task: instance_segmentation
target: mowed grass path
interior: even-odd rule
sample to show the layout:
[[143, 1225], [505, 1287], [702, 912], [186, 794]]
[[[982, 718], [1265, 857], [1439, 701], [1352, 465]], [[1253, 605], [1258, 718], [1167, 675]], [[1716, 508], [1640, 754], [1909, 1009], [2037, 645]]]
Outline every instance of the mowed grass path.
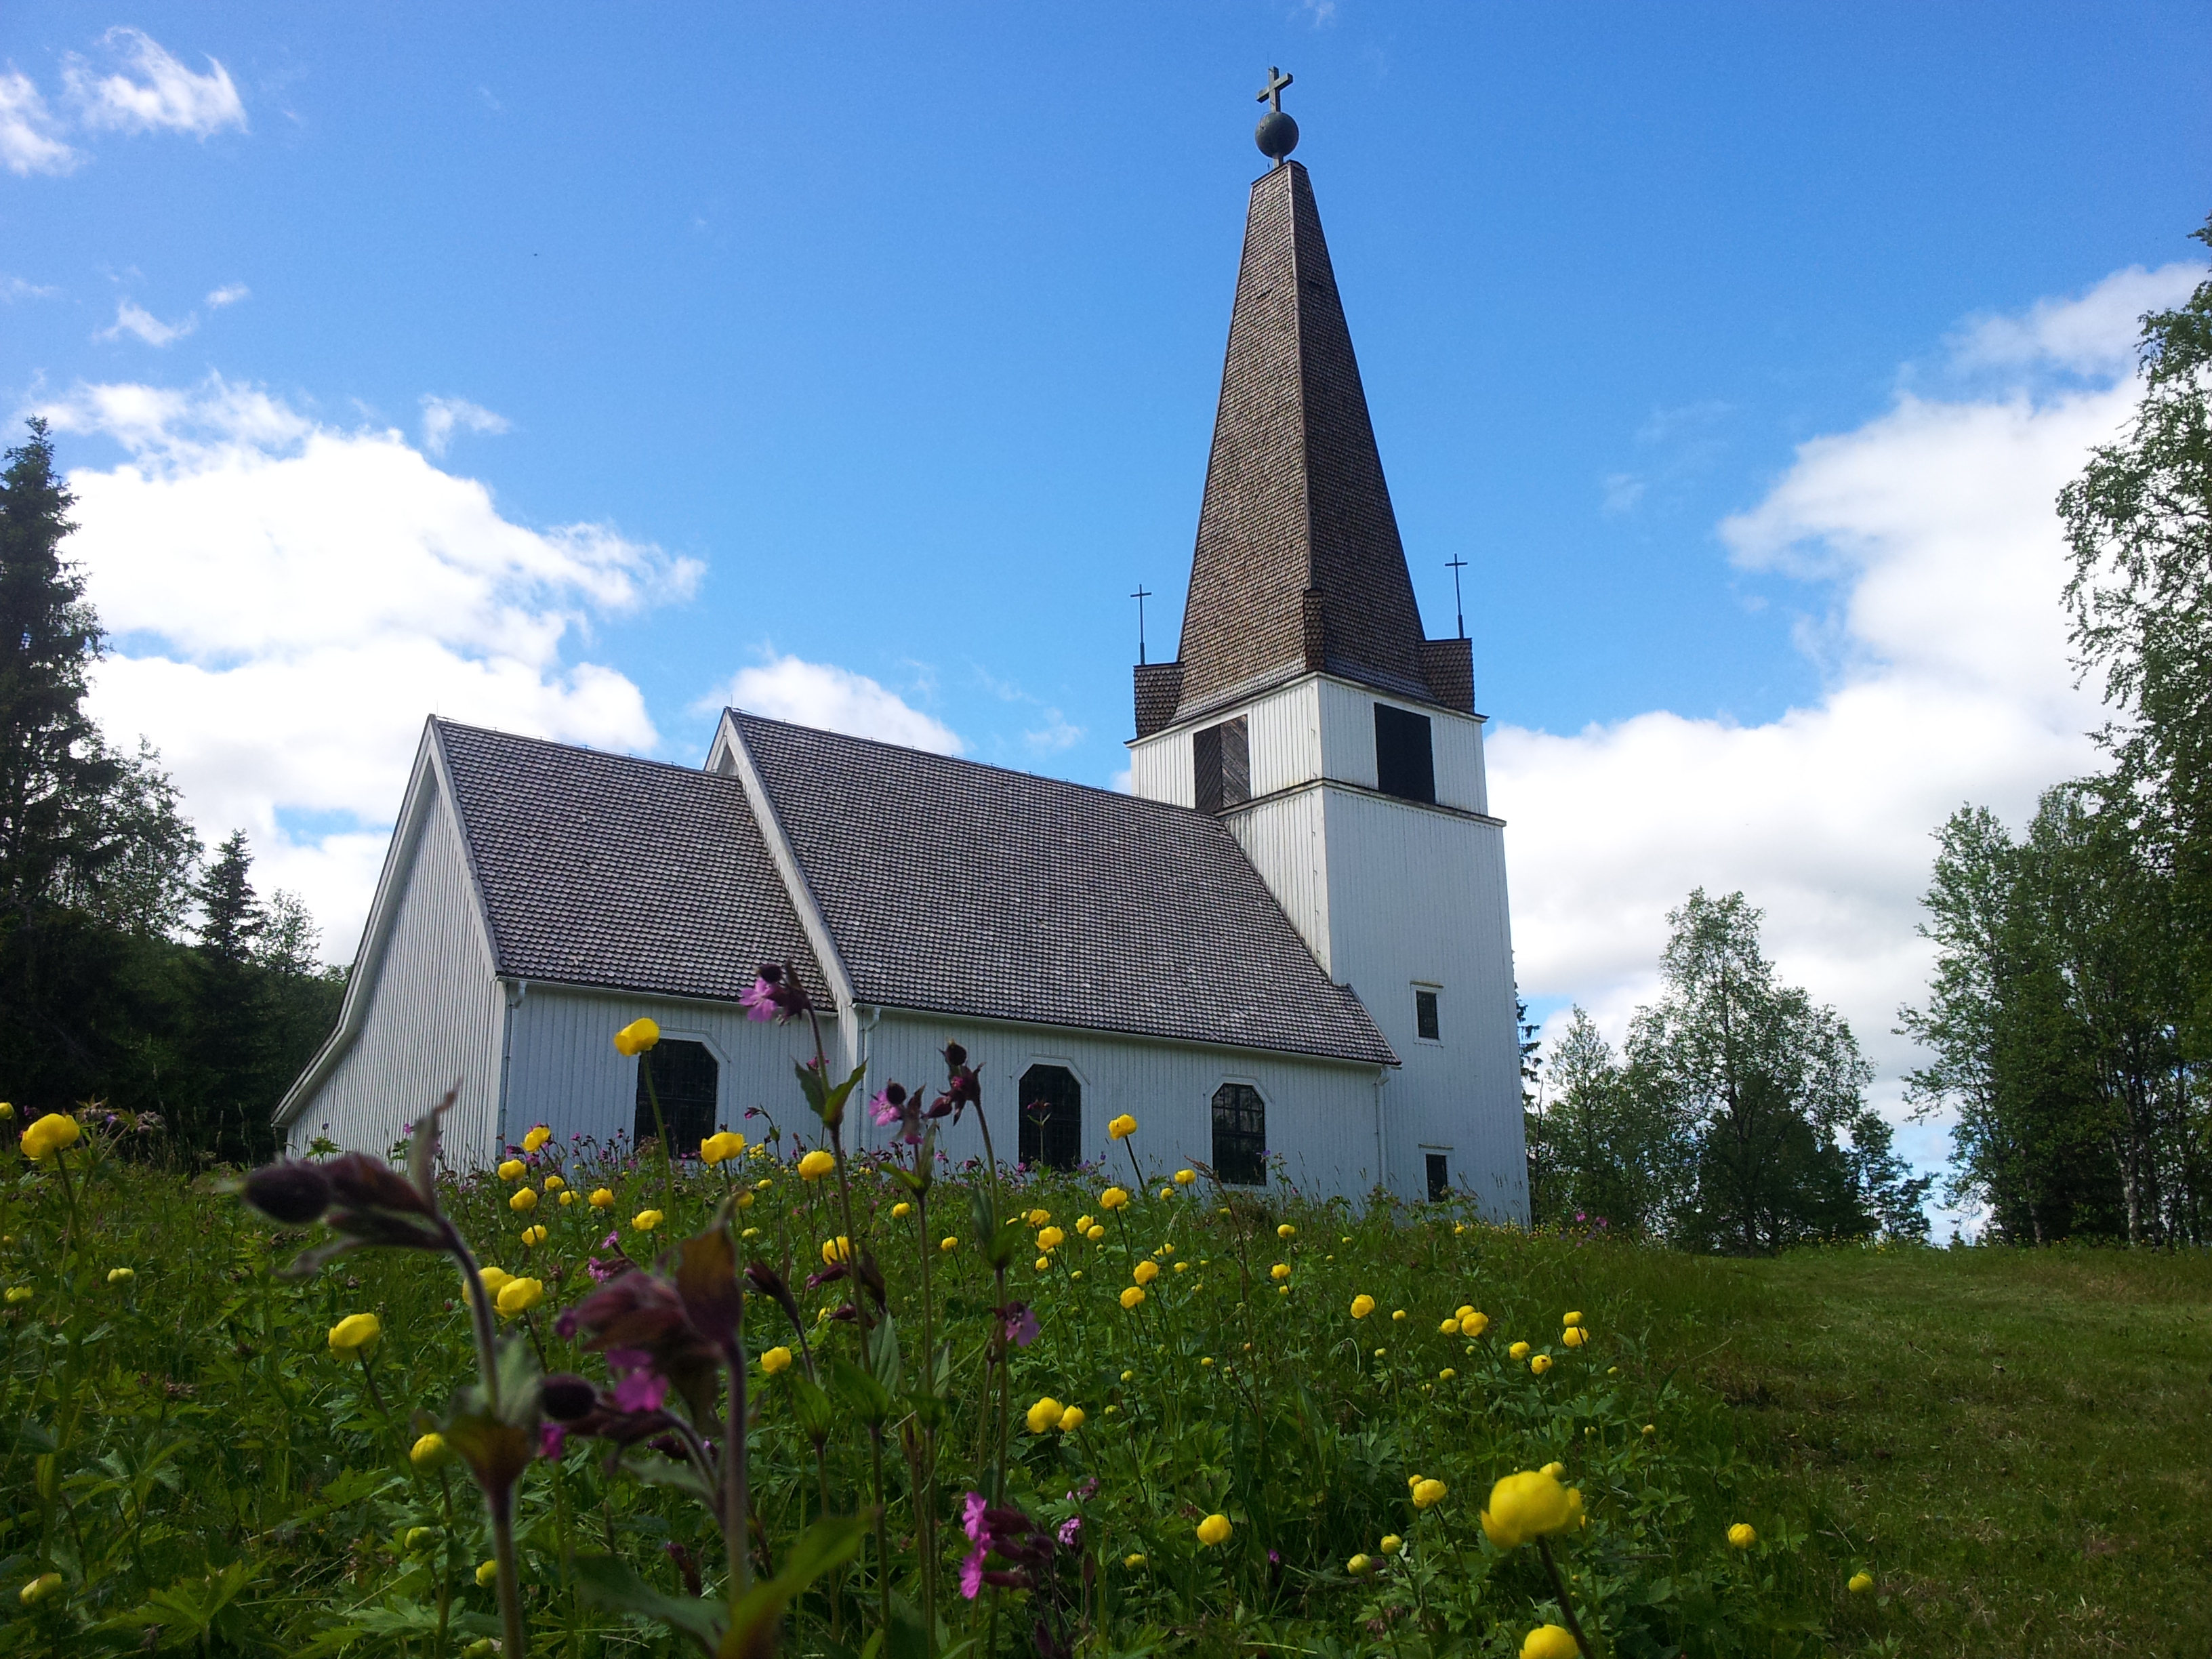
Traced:
[[1886, 1636], [1911, 1655], [2212, 1656], [2212, 1256], [2090, 1249], [1811, 1251], [1762, 1261], [1690, 1258], [1601, 1244], [1559, 1261], [1565, 1285], [1611, 1292], [1623, 1328], [1649, 1322], [1650, 1364], [1678, 1367], [1723, 1402], [1753, 1475], [1743, 1491], [1875, 1571], [1877, 1591], [1854, 1597], [1836, 1586], [1830, 1631], [1844, 1650]]

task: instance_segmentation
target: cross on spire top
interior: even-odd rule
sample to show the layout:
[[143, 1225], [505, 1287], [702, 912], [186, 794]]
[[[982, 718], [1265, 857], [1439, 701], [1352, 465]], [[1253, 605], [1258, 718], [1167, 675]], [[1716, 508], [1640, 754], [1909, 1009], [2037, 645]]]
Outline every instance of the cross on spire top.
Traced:
[[1294, 76], [1284, 72], [1275, 66], [1270, 66], [1268, 83], [1256, 96], [1255, 101], [1270, 103], [1272, 112], [1281, 112], [1281, 92], [1293, 83]]
[[1293, 76], [1274, 66], [1270, 66], [1267, 86], [1257, 94], [1257, 101], [1270, 105], [1269, 112], [1261, 117], [1255, 131], [1255, 141], [1263, 155], [1279, 164], [1286, 159], [1298, 142], [1298, 127], [1295, 120], [1281, 108], [1281, 93], [1293, 83]]

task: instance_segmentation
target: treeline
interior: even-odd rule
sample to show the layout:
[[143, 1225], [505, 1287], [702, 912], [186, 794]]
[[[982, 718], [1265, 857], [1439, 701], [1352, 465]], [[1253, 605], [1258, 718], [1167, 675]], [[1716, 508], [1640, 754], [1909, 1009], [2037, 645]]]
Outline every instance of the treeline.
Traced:
[[0, 477], [0, 1096], [29, 1115], [98, 1103], [116, 1114], [141, 1146], [196, 1161], [258, 1162], [274, 1150], [268, 1117], [291, 1079], [333, 1025], [343, 975], [321, 965], [314, 923], [295, 896], [280, 891], [265, 903], [255, 894], [246, 836], [234, 833], [209, 859], [150, 748], [127, 754], [110, 745], [84, 708], [90, 669], [104, 653], [104, 636], [79, 569], [63, 557], [72, 498], [57, 471], [46, 425], [35, 419]]
[[1533, 1220], [1539, 1224], [1606, 1231], [1712, 1253], [1759, 1255], [1816, 1241], [1924, 1237], [1928, 1177], [1917, 1177], [1893, 1150], [1892, 1129], [1864, 1098], [1872, 1074], [1846, 1022], [1832, 1008], [1814, 1004], [1803, 989], [1780, 984], [1759, 944], [1760, 914], [1739, 892], [1717, 900], [1698, 890], [1671, 915], [1659, 997], [1631, 1018], [1625, 1051], [1617, 1055], [1580, 1006], [1543, 1061], [1545, 1087], [1533, 1097], [1525, 1118]]
[[[1903, 1024], [1935, 1056], [1911, 1080], [1923, 1111], [1954, 1113], [1954, 1199], [1983, 1206], [1996, 1237], [2033, 1243], [2081, 1236], [2201, 1247], [2212, 1238], [2212, 279], [2180, 307], [2145, 316], [2141, 344], [2142, 401], [2122, 438], [2100, 448], [2057, 502], [2074, 562], [2064, 596], [2079, 671], [2100, 679], [2115, 717], [2100, 735], [2109, 769], [2047, 792], [2026, 832], [2015, 837], [1984, 807], [1965, 806], [1943, 826], [1924, 933], [1936, 945], [1939, 963], [1925, 1006], [1903, 1011]], [[2212, 246], [2212, 220], [2197, 238]]]

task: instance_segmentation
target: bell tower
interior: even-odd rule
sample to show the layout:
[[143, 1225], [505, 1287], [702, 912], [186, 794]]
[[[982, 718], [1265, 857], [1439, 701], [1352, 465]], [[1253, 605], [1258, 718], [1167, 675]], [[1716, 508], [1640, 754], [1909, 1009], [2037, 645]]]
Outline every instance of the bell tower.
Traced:
[[1401, 1060], [1384, 1086], [1382, 1116], [1389, 1186], [1402, 1199], [1466, 1190], [1498, 1219], [1526, 1219], [1527, 1202], [1516, 1011], [1501, 821], [1489, 814], [1468, 641], [1425, 636], [1310, 178], [1290, 156], [1299, 134], [1279, 100], [1291, 78], [1273, 70], [1255, 140], [1274, 164], [1253, 186], [1177, 659], [1135, 668], [1134, 792], [1219, 816], [1229, 826], [1327, 973], [1357, 993]]

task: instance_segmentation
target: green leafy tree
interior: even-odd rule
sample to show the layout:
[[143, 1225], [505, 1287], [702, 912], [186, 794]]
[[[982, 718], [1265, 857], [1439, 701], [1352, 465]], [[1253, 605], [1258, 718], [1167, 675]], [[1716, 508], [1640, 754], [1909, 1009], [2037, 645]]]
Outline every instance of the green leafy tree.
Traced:
[[1912, 1180], [1889, 1150], [1885, 1124], [1864, 1103], [1872, 1073], [1847, 1024], [1833, 1009], [1814, 1005], [1802, 989], [1779, 985], [1759, 942], [1761, 915], [1738, 892], [1716, 901], [1698, 889], [1668, 918], [1672, 933], [1662, 959], [1662, 995], [1634, 1015], [1628, 1040], [1628, 1086], [1688, 1150], [1692, 1181], [1672, 1224], [1676, 1237], [1693, 1247], [1745, 1254], [1769, 1253], [1804, 1240], [1869, 1236], [1916, 1212], [1926, 1183]]
[[1577, 1006], [1571, 1011], [1568, 1028], [1547, 1056], [1549, 1088], [1542, 1110], [1533, 1115], [1530, 1145], [1541, 1172], [1534, 1203], [1539, 1221], [1600, 1225], [1634, 1236], [1662, 1231], [1686, 1173], [1683, 1146], [1665, 1114], [1630, 1085], [1627, 1073], [1586, 1011]]
[[[2191, 989], [2182, 1037], [2194, 1058], [2212, 1056], [2212, 276], [2182, 306], [2144, 317], [2140, 349], [2142, 398], [2123, 437], [2094, 451], [2085, 471], [2062, 492], [2057, 505], [2073, 555], [2074, 572], [2065, 593], [2079, 664], [2085, 673], [2099, 673], [2118, 716], [2102, 735], [2117, 762], [2118, 781], [2142, 801], [2150, 847], [2173, 873], [2183, 967]], [[2212, 247], [2212, 218], [2194, 238]]]

